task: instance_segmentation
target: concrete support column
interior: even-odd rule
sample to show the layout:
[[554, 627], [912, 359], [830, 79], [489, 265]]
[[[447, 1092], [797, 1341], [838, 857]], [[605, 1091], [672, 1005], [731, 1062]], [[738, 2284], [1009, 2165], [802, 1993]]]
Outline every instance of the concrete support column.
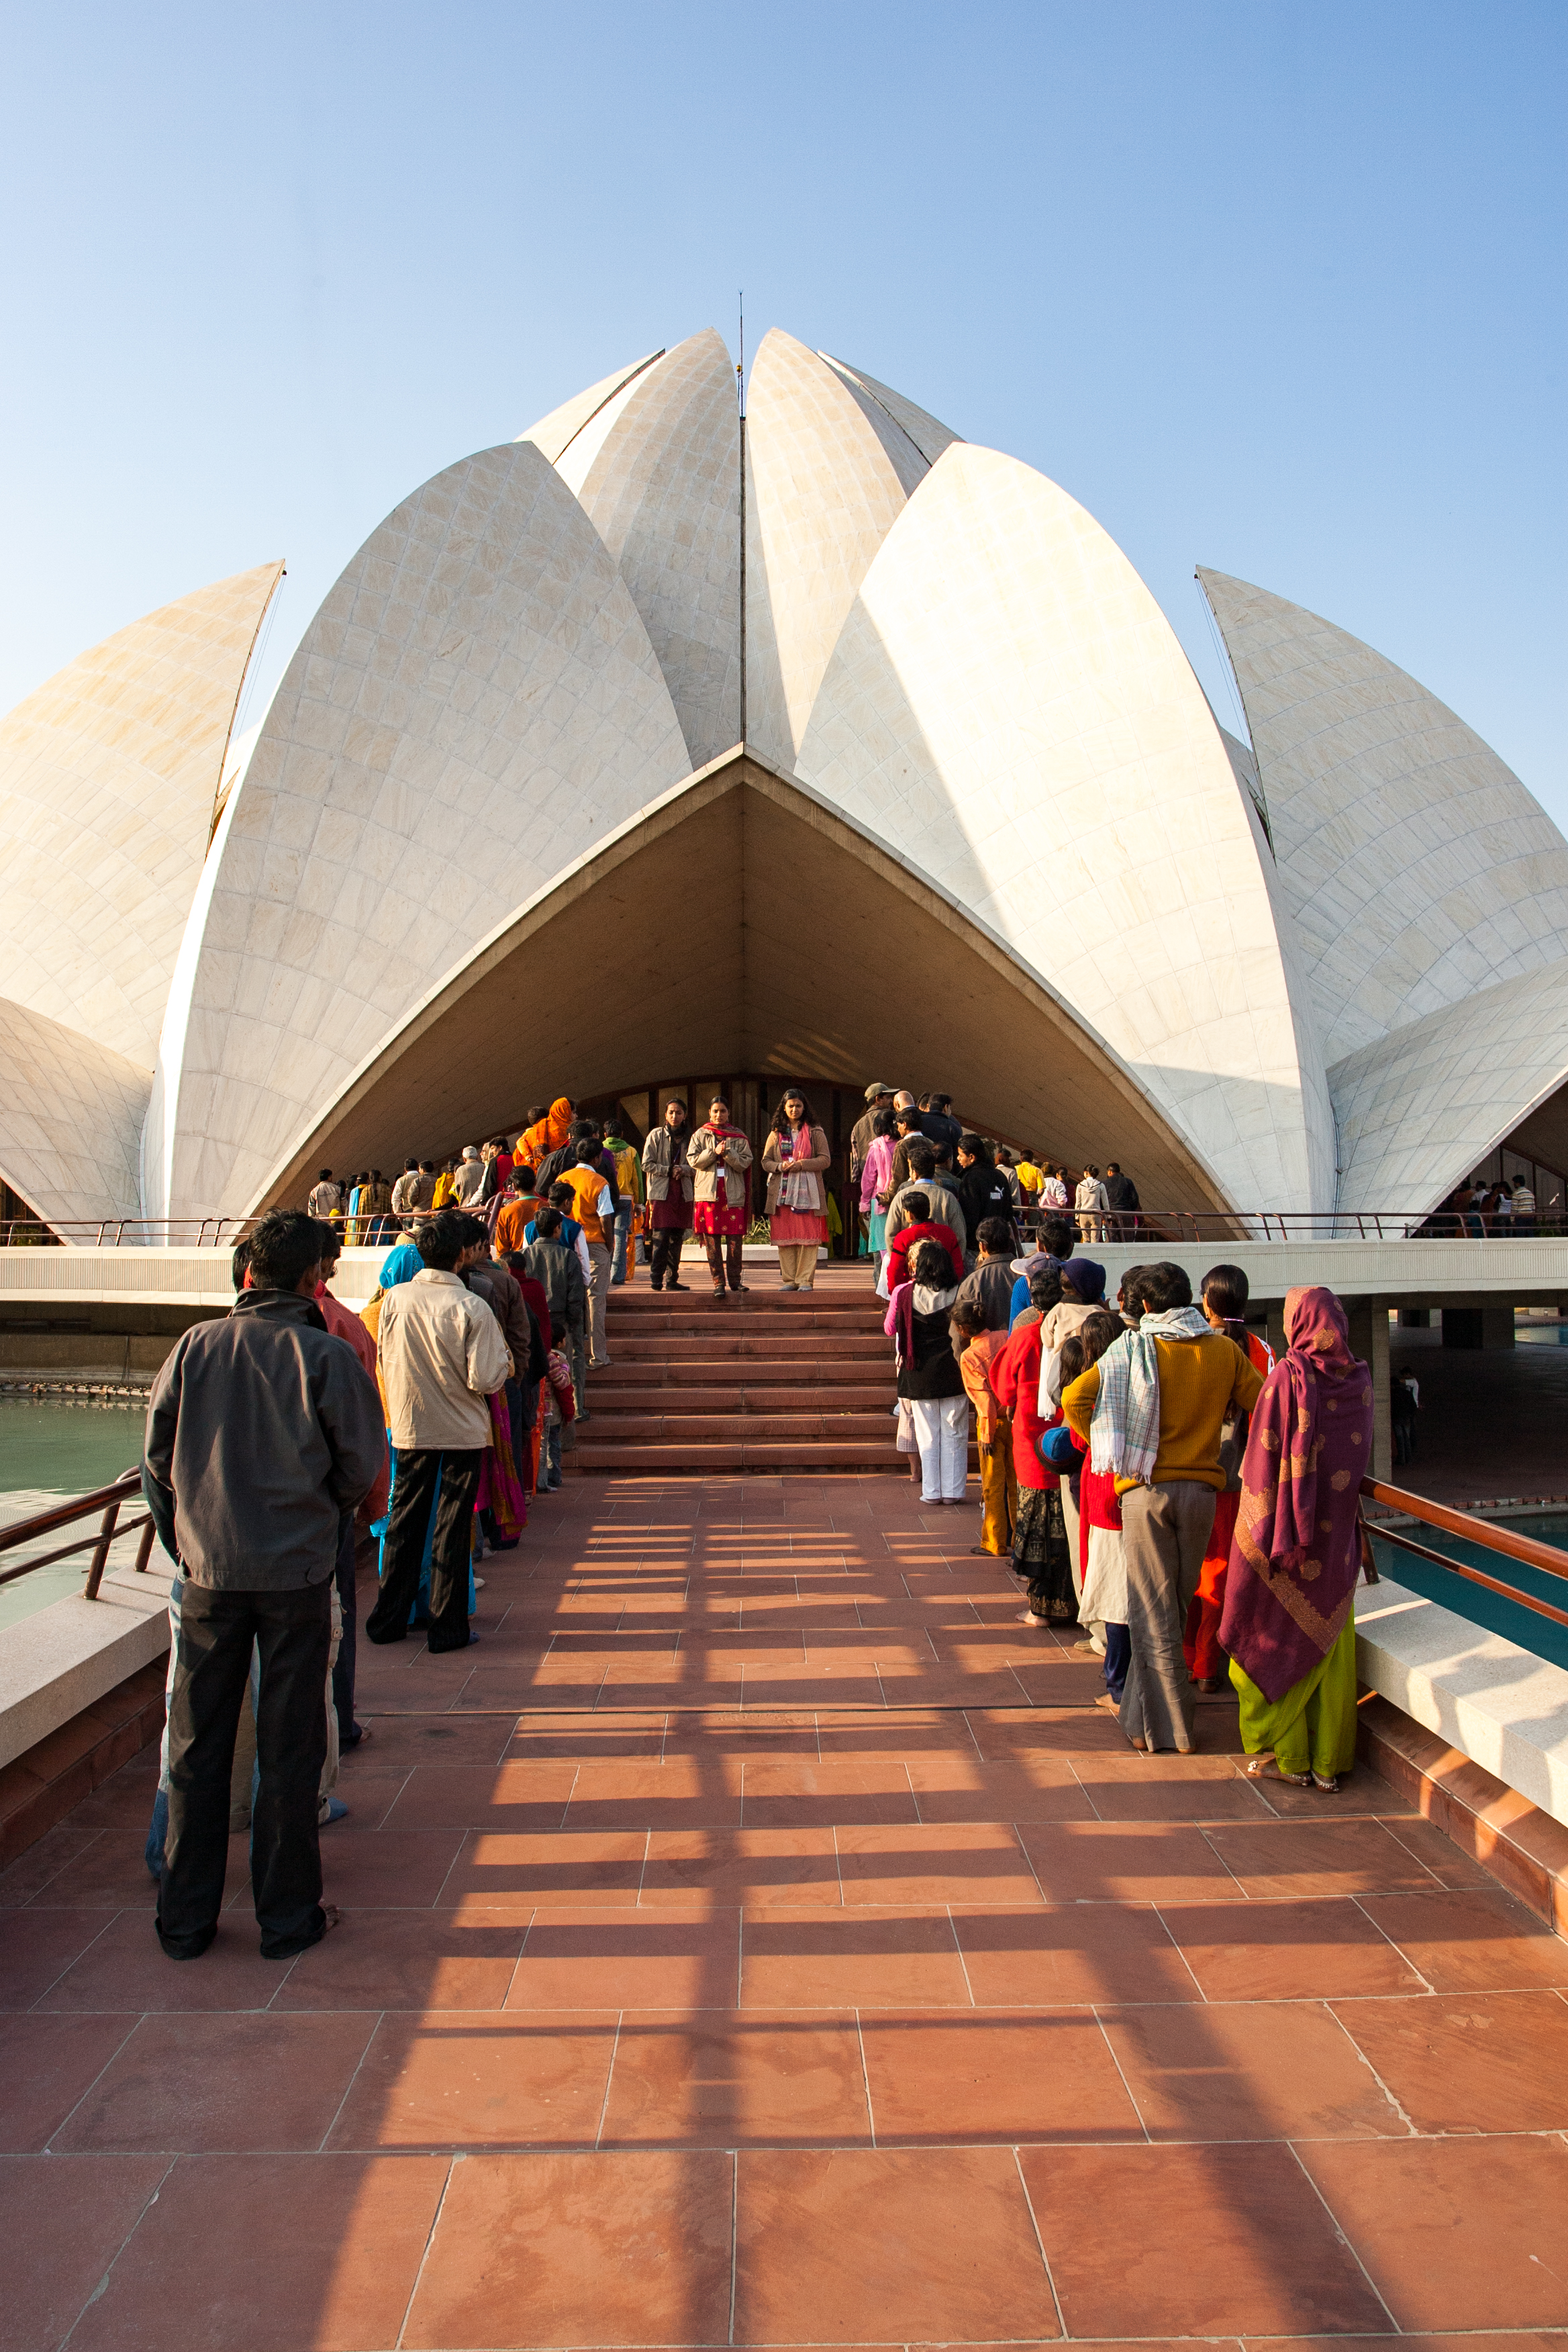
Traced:
[[1392, 1481], [1393, 1465], [1389, 1378], [1389, 1324], [1386, 1302], [1377, 1297], [1354, 1299], [1347, 1302], [1352, 1352], [1367, 1363], [1372, 1373], [1374, 1411], [1371, 1475], [1381, 1480]]
[[1442, 1308], [1442, 1339], [1444, 1347], [1474, 1349], [1511, 1349], [1515, 1344], [1514, 1309], [1510, 1306]]
[[1267, 1307], [1267, 1342], [1277, 1361], [1286, 1351], [1284, 1327], [1283, 1300], [1269, 1302]]

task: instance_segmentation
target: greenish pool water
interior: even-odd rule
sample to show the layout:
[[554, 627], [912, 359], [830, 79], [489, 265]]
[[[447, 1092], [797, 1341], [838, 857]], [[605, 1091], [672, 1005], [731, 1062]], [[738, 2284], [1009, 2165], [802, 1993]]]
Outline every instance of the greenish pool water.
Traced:
[[[1568, 1628], [1504, 1598], [1373, 1536], [1377, 1566], [1395, 1581], [1538, 1656], [1568, 1670]], [[1564, 1553], [1564, 1577], [1492, 1553], [1480, 1546], [1423, 1525], [1400, 1530], [1430, 1549], [1508, 1581], [1561, 1609], [1568, 1610], [1568, 1515], [1564, 1513], [1498, 1520], [1493, 1524], [1533, 1538]]]
[[[145, 1411], [144, 1404], [99, 1404], [58, 1400], [0, 1397], [0, 1521], [7, 1524], [47, 1507], [49, 1498], [68, 1498], [107, 1485], [140, 1461]], [[0, 1585], [0, 1632], [81, 1587], [89, 1556], [85, 1554]], [[95, 1530], [94, 1522], [86, 1520], [45, 1541], [39, 1548], [48, 1549]], [[17, 1564], [11, 1555], [0, 1553], [0, 1569]]]
[[0, 1398], [0, 1495], [16, 1490], [51, 1489], [71, 1494], [87, 1492], [105, 1484], [139, 1461], [145, 1414], [144, 1405], [95, 1404], [68, 1401]]

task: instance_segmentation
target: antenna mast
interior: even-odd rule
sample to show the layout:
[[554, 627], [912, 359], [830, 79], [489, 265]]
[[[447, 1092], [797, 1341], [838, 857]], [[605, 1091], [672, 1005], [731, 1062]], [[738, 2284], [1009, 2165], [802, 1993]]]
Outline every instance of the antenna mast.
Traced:
[[739, 290], [739, 357], [736, 369], [738, 410], [739, 468], [739, 594], [740, 598], [739, 674], [740, 739], [743, 750], [747, 738], [746, 536], [746, 421], [744, 352], [743, 289]]

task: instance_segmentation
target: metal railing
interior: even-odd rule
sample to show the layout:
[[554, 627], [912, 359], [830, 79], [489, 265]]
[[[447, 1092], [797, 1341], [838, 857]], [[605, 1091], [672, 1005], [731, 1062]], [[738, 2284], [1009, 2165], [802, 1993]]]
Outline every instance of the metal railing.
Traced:
[[[1087, 1220], [1096, 1231], [1082, 1236], [1085, 1245], [1225, 1241], [1561, 1239], [1568, 1223], [1556, 1211], [1525, 1219], [1487, 1217], [1477, 1212], [1327, 1211], [1142, 1209]], [[132, 1247], [229, 1250], [259, 1222], [257, 1216], [181, 1219], [119, 1218], [46, 1223], [34, 1218], [0, 1219], [0, 1248], [71, 1245], [83, 1248]], [[352, 1219], [342, 1211], [330, 1220], [351, 1246], [371, 1246], [367, 1229], [383, 1224], [394, 1239], [397, 1229], [439, 1212], [417, 1211], [396, 1216], [383, 1211]], [[1047, 1216], [1064, 1216], [1081, 1235], [1079, 1213], [1030, 1208], [1018, 1220], [1026, 1231], [1035, 1232]], [[847, 1255], [856, 1232], [846, 1194], [842, 1206]]]
[[91, 1553], [83, 1598], [98, 1601], [110, 1549], [116, 1537], [142, 1532], [134, 1566], [137, 1573], [145, 1573], [156, 1531], [150, 1513], [119, 1525], [121, 1509], [142, 1494], [140, 1471], [132, 1468], [111, 1484], [0, 1529], [0, 1555], [100, 1512], [101, 1516], [98, 1532], [0, 1571], [0, 1586], [84, 1551]]
[[[1568, 1584], [1568, 1554], [1552, 1546], [1373, 1479], [1363, 1479], [1360, 1490], [1362, 1496], [1502, 1557], [1516, 1559]], [[1362, 1517], [1363, 1561], [1372, 1581], [1377, 1577], [1369, 1557], [1371, 1540], [1388, 1543], [1515, 1602], [1556, 1623], [1568, 1627], [1568, 1609], [1561, 1608], [1518, 1586], [1431, 1549], [1382, 1522], [1369, 1522]]]

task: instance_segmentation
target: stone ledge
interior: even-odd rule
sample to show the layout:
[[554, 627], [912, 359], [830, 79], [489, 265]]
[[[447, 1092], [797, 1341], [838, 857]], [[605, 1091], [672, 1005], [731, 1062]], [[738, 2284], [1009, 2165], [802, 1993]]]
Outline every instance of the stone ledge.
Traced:
[[0, 1769], [0, 1868], [6, 1867], [132, 1758], [161, 1735], [163, 1720], [163, 1666], [156, 1660], [138, 1669], [94, 1704]]
[[1356, 1593], [1357, 1669], [1359, 1680], [1558, 1824], [1568, 1824], [1568, 1673], [1384, 1577]]
[[1562, 1935], [1568, 1937], [1568, 1829], [1379, 1696], [1363, 1703], [1357, 1752], [1364, 1761], [1468, 1854]]
[[98, 1601], [69, 1594], [7, 1629], [0, 1650], [0, 1767], [9, 1765], [104, 1699], [140, 1669], [166, 1656], [169, 1633], [167, 1609], [170, 1570], [165, 1556], [155, 1549], [149, 1570], [140, 1575], [132, 1568], [113, 1568], [105, 1575]]

